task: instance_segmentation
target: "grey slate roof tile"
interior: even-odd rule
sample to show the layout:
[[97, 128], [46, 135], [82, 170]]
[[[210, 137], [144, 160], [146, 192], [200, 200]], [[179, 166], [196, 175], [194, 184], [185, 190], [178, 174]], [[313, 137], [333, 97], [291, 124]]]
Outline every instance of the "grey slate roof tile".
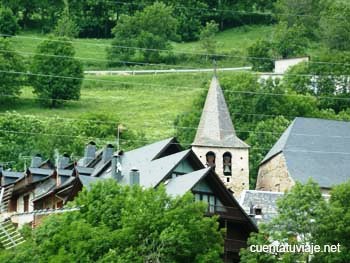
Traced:
[[206, 146], [227, 147], [248, 148], [249, 146], [244, 142], [237, 137], [234, 128], [228, 108], [221, 88], [218, 80], [215, 75], [212, 79], [208, 92], [195, 139], [192, 145], [197, 146]]
[[310, 118], [296, 118], [287, 129], [265, 157], [261, 164], [265, 163], [277, 154], [283, 152], [286, 162], [289, 174], [295, 180], [304, 183], [311, 177], [315, 181], [323, 188], [330, 188], [335, 185], [342, 183], [350, 179], [350, 122], [329, 120]]

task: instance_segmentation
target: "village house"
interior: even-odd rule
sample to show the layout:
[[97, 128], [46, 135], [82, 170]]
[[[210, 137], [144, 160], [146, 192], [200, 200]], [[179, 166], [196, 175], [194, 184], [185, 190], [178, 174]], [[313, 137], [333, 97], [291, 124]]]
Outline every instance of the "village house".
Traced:
[[[42, 217], [52, 213], [69, 211], [64, 204], [74, 199], [83, 187], [89, 188], [93, 182], [110, 178], [123, 185], [138, 185], [148, 188], [155, 188], [164, 184], [167, 193], [172, 196], [181, 196], [188, 192], [193, 192], [194, 200], [208, 203], [207, 216], [218, 215], [220, 227], [225, 229], [225, 247], [223, 258], [225, 262], [239, 262], [239, 250], [247, 245], [247, 240], [251, 232], [257, 232], [257, 226], [250, 216], [243, 210], [233, 195], [238, 196], [242, 190], [248, 189], [249, 184], [248, 151], [250, 147], [236, 136], [226, 103], [217, 78], [213, 76], [196, 138], [191, 149], [183, 150], [176, 138], [170, 138], [141, 147], [127, 152], [117, 151], [109, 144], [99, 150], [94, 142], [88, 143], [85, 149], [84, 157], [76, 162], [72, 162], [67, 155], [62, 155], [54, 166], [49, 160], [43, 162], [40, 155], [34, 156], [30, 167], [23, 173], [2, 171], [1, 176], [2, 188], [7, 200], [1, 198], [2, 208], [2, 218], [8, 225], [9, 217], [16, 226], [31, 223], [33, 227], [40, 224]], [[9, 248], [17, 245], [9, 240]]]
[[306, 183], [310, 177], [318, 184], [324, 194], [328, 194], [331, 188], [336, 185], [346, 182], [350, 179], [350, 122], [310, 118], [301, 118], [297, 117], [289, 126], [265, 157], [260, 164], [256, 186], [256, 190], [282, 192], [290, 190], [296, 182]]

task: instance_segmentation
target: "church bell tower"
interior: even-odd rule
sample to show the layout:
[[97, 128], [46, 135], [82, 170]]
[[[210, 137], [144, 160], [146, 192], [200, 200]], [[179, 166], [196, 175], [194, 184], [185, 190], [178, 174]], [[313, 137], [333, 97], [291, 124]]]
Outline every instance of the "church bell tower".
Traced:
[[214, 74], [208, 92], [195, 138], [192, 144], [192, 149], [205, 166], [211, 166], [219, 176], [224, 183], [233, 193], [238, 199], [242, 191], [249, 188], [249, 146], [237, 137], [234, 128], [225, 99], [217, 77]]

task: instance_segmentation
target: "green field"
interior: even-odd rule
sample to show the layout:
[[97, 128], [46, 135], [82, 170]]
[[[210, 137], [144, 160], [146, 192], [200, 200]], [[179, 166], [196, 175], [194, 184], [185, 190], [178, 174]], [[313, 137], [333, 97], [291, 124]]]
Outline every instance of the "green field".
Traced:
[[27, 87], [23, 89], [22, 94], [16, 103], [0, 108], [2, 112], [7, 110], [12, 111], [17, 111], [18, 113], [45, 117], [84, 118], [90, 113], [97, 114], [107, 114], [111, 119], [119, 120], [133, 131], [143, 131], [148, 139], [156, 139], [168, 137], [174, 135], [173, 122], [178, 114], [191, 110], [192, 102], [203, 90], [203, 84], [211, 79], [211, 74], [171, 74], [168, 75], [116, 76], [94, 77], [89, 76], [84, 81], [80, 100], [65, 103], [64, 107], [56, 109], [45, 108], [39, 105], [32, 92], [32, 88]]
[[[233, 58], [219, 61], [219, 66], [242, 66], [247, 65], [246, 60], [239, 57], [246, 56], [246, 48], [259, 38], [267, 37], [272, 34], [273, 26], [254, 26], [250, 27], [246, 26], [246, 27], [231, 29], [218, 33], [215, 38], [218, 44], [217, 53], [233, 56]], [[76, 57], [83, 61], [86, 69], [107, 69], [106, 50], [111, 44], [111, 39], [75, 39], [73, 42], [76, 52]], [[42, 40], [47, 38], [47, 35], [39, 34], [35, 32], [22, 32], [18, 37], [14, 37], [14, 48], [24, 56], [32, 56], [37, 46]], [[175, 55], [179, 55], [181, 52], [190, 53], [206, 53], [201, 47], [199, 42], [198, 42], [182, 43], [173, 43]], [[180, 61], [182, 62], [175, 66], [193, 67], [211, 66], [211, 61], [196, 55], [187, 54], [188, 56]]]

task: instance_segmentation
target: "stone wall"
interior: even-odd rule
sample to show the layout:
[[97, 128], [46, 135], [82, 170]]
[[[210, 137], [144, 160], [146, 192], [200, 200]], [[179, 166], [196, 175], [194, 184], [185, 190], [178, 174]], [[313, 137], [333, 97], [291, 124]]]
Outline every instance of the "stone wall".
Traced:
[[[197, 156], [202, 162], [206, 166], [206, 154], [210, 151], [214, 152], [216, 156], [215, 165], [216, 163], [215, 171], [227, 187], [233, 191], [236, 198], [238, 198], [243, 190], [249, 189], [249, 149], [235, 148], [217, 148], [209, 147], [193, 146], [192, 149]], [[225, 176], [223, 173], [223, 156], [225, 152], [230, 152], [232, 157], [232, 176]]]
[[295, 183], [293, 179], [289, 175], [288, 170], [285, 159], [283, 153], [280, 153], [269, 160], [260, 166], [259, 169], [256, 187], [256, 190], [270, 191], [279, 192], [283, 192], [289, 190], [293, 187]]

